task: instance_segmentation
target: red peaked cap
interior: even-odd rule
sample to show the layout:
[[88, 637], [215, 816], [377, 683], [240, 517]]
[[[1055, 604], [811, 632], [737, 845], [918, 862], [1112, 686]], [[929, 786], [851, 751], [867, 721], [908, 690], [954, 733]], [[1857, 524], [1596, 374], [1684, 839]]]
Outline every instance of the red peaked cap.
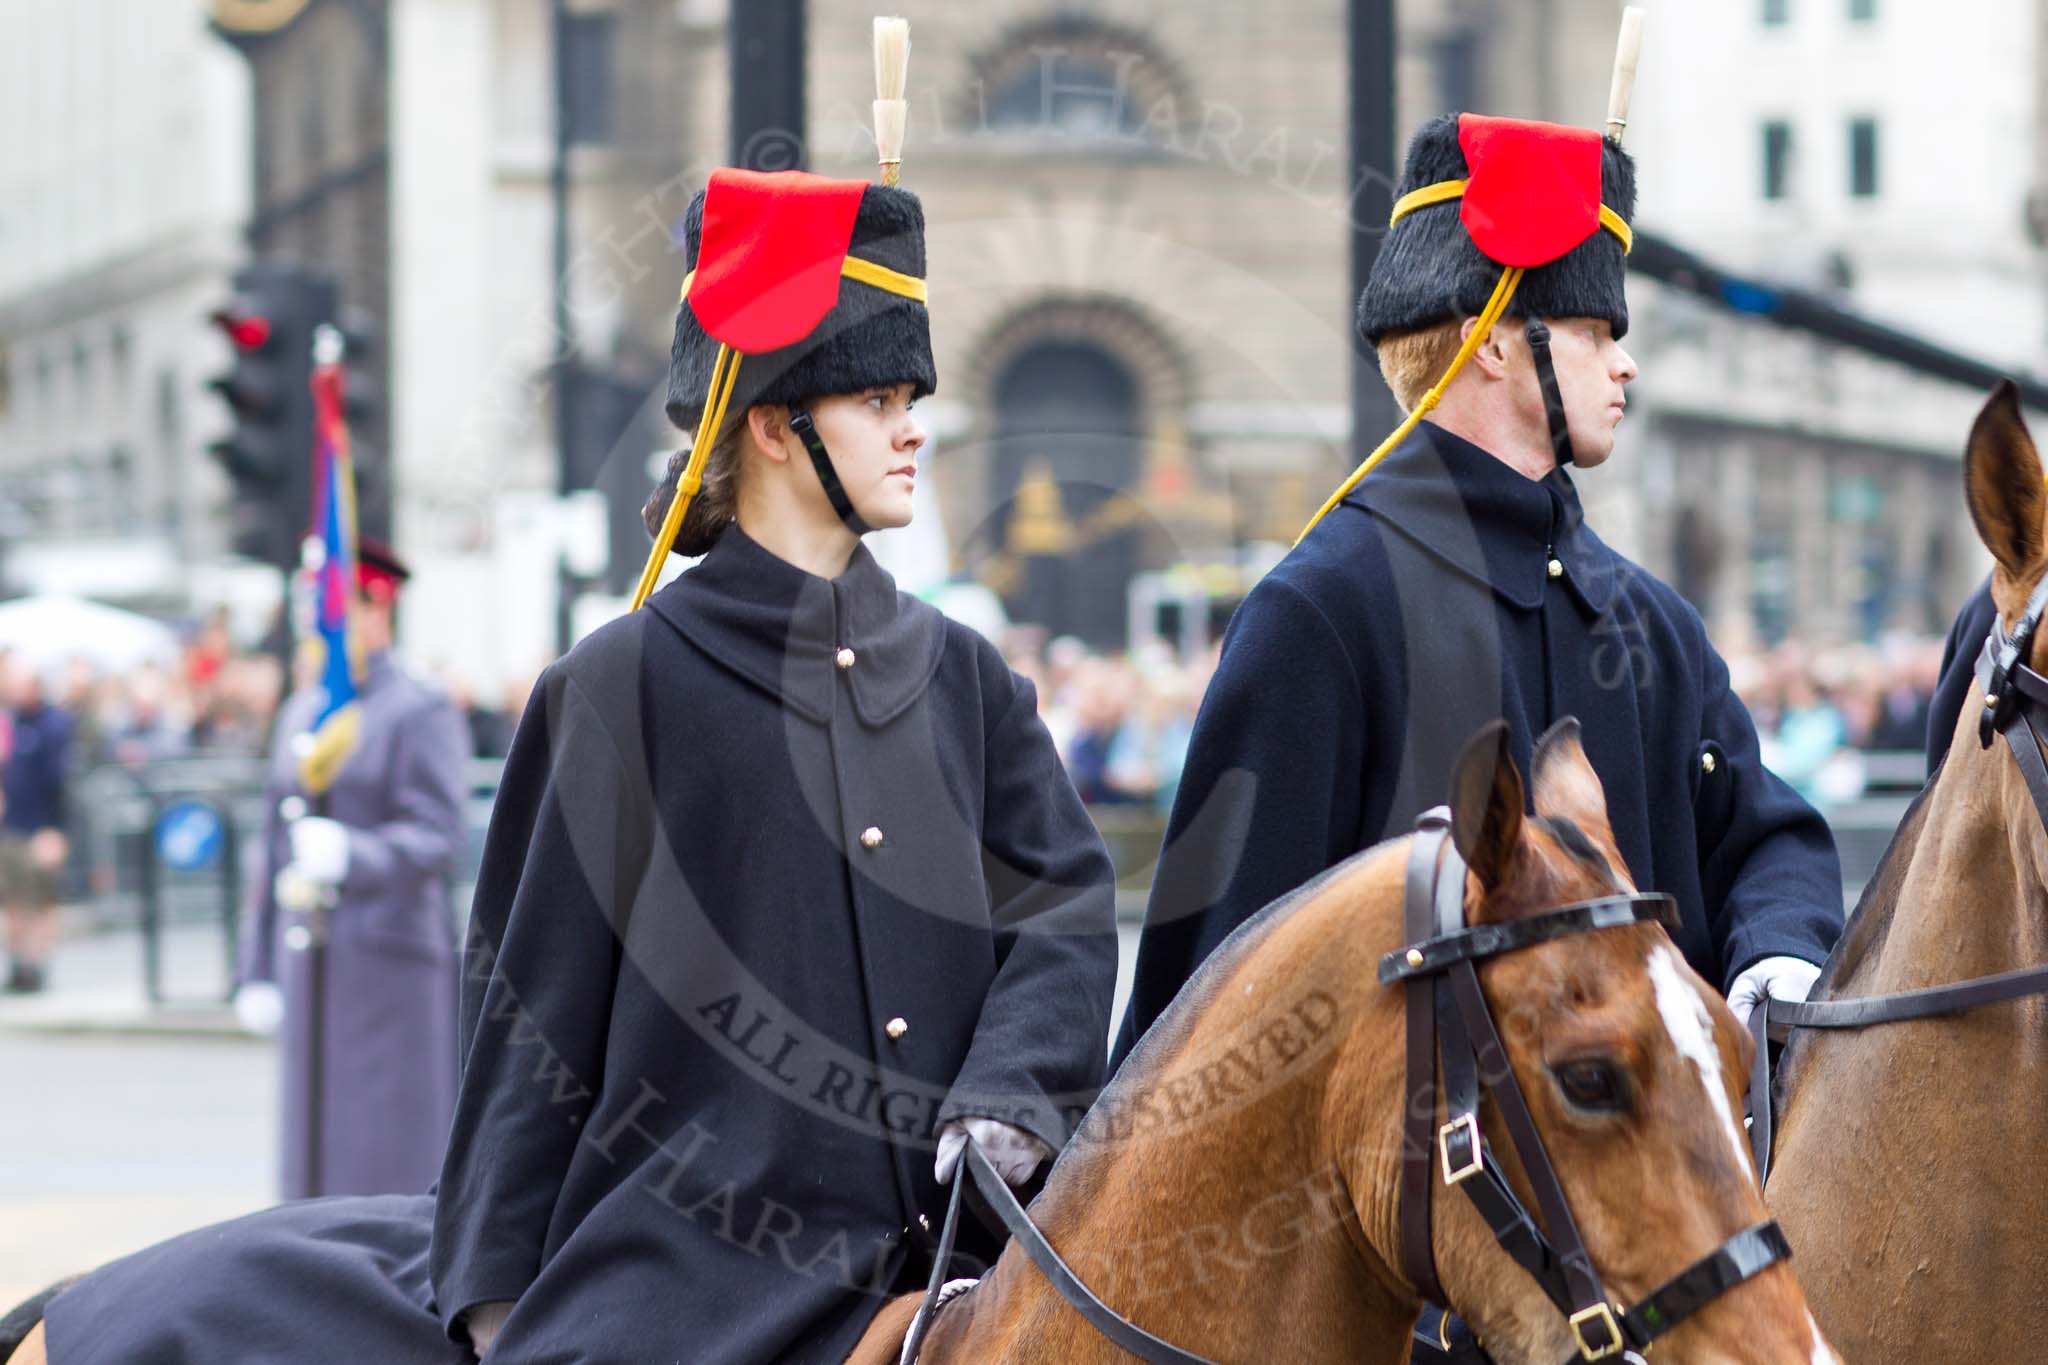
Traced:
[[393, 600], [410, 575], [410, 570], [388, 545], [368, 537], [360, 537], [358, 541], [356, 574], [358, 590], [373, 601], [386, 602]]
[[1468, 166], [1468, 183], [1460, 205], [1460, 218], [1478, 249], [1501, 265], [1536, 268], [1558, 260], [1600, 230], [1603, 141], [1595, 130], [1466, 113], [1459, 116], [1457, 137]]
[[704, 332], [745, 355], [760, 354], [793, 345], [808, 336], [838, 303], [843, 267], [867, 182], [831, 179], [797, 171], [765, 173], [725, 168], [712, 171], [706, 191], [698, 257], [687, 300]]

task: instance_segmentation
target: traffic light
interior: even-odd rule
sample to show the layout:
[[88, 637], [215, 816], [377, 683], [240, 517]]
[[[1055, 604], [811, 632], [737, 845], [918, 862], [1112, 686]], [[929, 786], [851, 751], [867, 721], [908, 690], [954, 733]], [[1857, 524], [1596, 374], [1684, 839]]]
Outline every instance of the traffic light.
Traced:
[[232, 368], [208, 382], [225, 400], [234, 421], [229, 433], [209, 446], [229, 477], [232, 491], [233, 547], [237, 553], [289, 570], [298, 562], [298, 546], [310, 516], [313, 415], [311, 388], [313, 328], [332, 317], [335, 291], [332, 283], [299, 266], [267, 264], [248, 267], [234, 275], [235, 298], [208, 316], [232, 347]]
[[390, 472], [381, 437], [385, 429], [382, 386], [380, 382], [381, 358], [377, 354], [379, 334], [373, 319], [359, 309], [343, 308], [336, 323], [343, 365], [342, 412], [350, 434], [358, 530], [383, 541], [390, 539]]

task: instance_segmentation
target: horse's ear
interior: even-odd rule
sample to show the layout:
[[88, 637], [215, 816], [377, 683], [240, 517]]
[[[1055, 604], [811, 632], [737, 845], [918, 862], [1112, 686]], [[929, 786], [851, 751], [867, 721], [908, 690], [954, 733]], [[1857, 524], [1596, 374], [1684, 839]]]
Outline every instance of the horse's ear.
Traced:
[[1975, 420], [1966, 449], [1964, 468], [1966, 503], [1978, 533], [2000, 567], [2014, 581], [2026, 583], [2048, 547], [2043, 520], [2048, 501], [2041, 461], [2022, 417], [2017, 387], [2009, 379], [2000, 381]]
[[1524, 784], [1509, 752], [1509, 732], [1505, 721], [1496, 720], [1486, 725], [1467, 743], [1454, 769], [1451, 800], [1453, 841], [1461, 856], [1488, 892], [1498, 887], [1506, 879], [1519, 841], [1524, 815]]
[[1560, 719], [1538, 740], [1532, 764], [1532, 799], [1535, 812], [1542, 817], [1569, 819], [1583, 829], [1605, 831], [1610, 828], [1603, 787], [1583, 748], [1580, 723], [1573, 716]]

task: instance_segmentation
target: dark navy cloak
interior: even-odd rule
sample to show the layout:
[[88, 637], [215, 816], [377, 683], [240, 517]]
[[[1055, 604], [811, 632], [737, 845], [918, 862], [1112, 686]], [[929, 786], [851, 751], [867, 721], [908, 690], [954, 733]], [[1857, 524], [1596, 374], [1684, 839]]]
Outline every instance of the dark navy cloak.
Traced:
[[1615, 836], [1637, 885], [1674, 895], [1684, 919], [1676, 942], [1696, 971], [1724, 988], [1750, 963], [1778, 953], [1822, 963], [1842, 924], [1842, 884], [1833, 840], [1821, 816], [1760, 762], [1755, 728], [1695, 610], [1673, 590], [1605, 545], [1588, 525], [1568, 472], [1532, 481], [1473, 444], [1425, 421], [1253, 589], [1234, 615], [1196, 724], [1147, 911], [1133, 990], [1114, 1056], [1119, 1062], [1211, 950], [1257, 909], [1355, 852], [1406, 830], [1420, 812], [1444, 801], [1459, 748], [1488, 719], [1508, 719], [1518, 765], [1527, 773], [1534, 741], [1555, 720], [1575, 715], [1605, 792]]

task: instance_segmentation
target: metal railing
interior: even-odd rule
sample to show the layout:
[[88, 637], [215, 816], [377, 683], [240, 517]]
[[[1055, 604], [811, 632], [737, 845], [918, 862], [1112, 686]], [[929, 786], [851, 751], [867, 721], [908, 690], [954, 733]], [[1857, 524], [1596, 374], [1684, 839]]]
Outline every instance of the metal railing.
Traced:
[[[103, 765], [86, 772], [77, 782], [75, 831], [91, 916], [103, 924], [132, 925], [142, 934], [144, 985], [152, 1003], [165, 1001], [163, 936], [168, 924], [217, 922], [232, 981], [249, 877], [256, 874], [264, 819], [264, 760], [252, 757], [211, 757]], [[1922, 759], [1917, 753], [1864, 754], [1865, 791], [1859, 798], [1822, 805], [1841, 854], [1845, 903], [1854, 904], [1921, 783]], [[1165, 828], [1165, 813], [1145, 804], [1091, 807], [1116, 871], [1118, 918], [1133, 923], [1143, 915]], [[451, 881], [458, 922], [467, 917], [503, 760], [477, 759], [469, 765], [464, 840]]]

